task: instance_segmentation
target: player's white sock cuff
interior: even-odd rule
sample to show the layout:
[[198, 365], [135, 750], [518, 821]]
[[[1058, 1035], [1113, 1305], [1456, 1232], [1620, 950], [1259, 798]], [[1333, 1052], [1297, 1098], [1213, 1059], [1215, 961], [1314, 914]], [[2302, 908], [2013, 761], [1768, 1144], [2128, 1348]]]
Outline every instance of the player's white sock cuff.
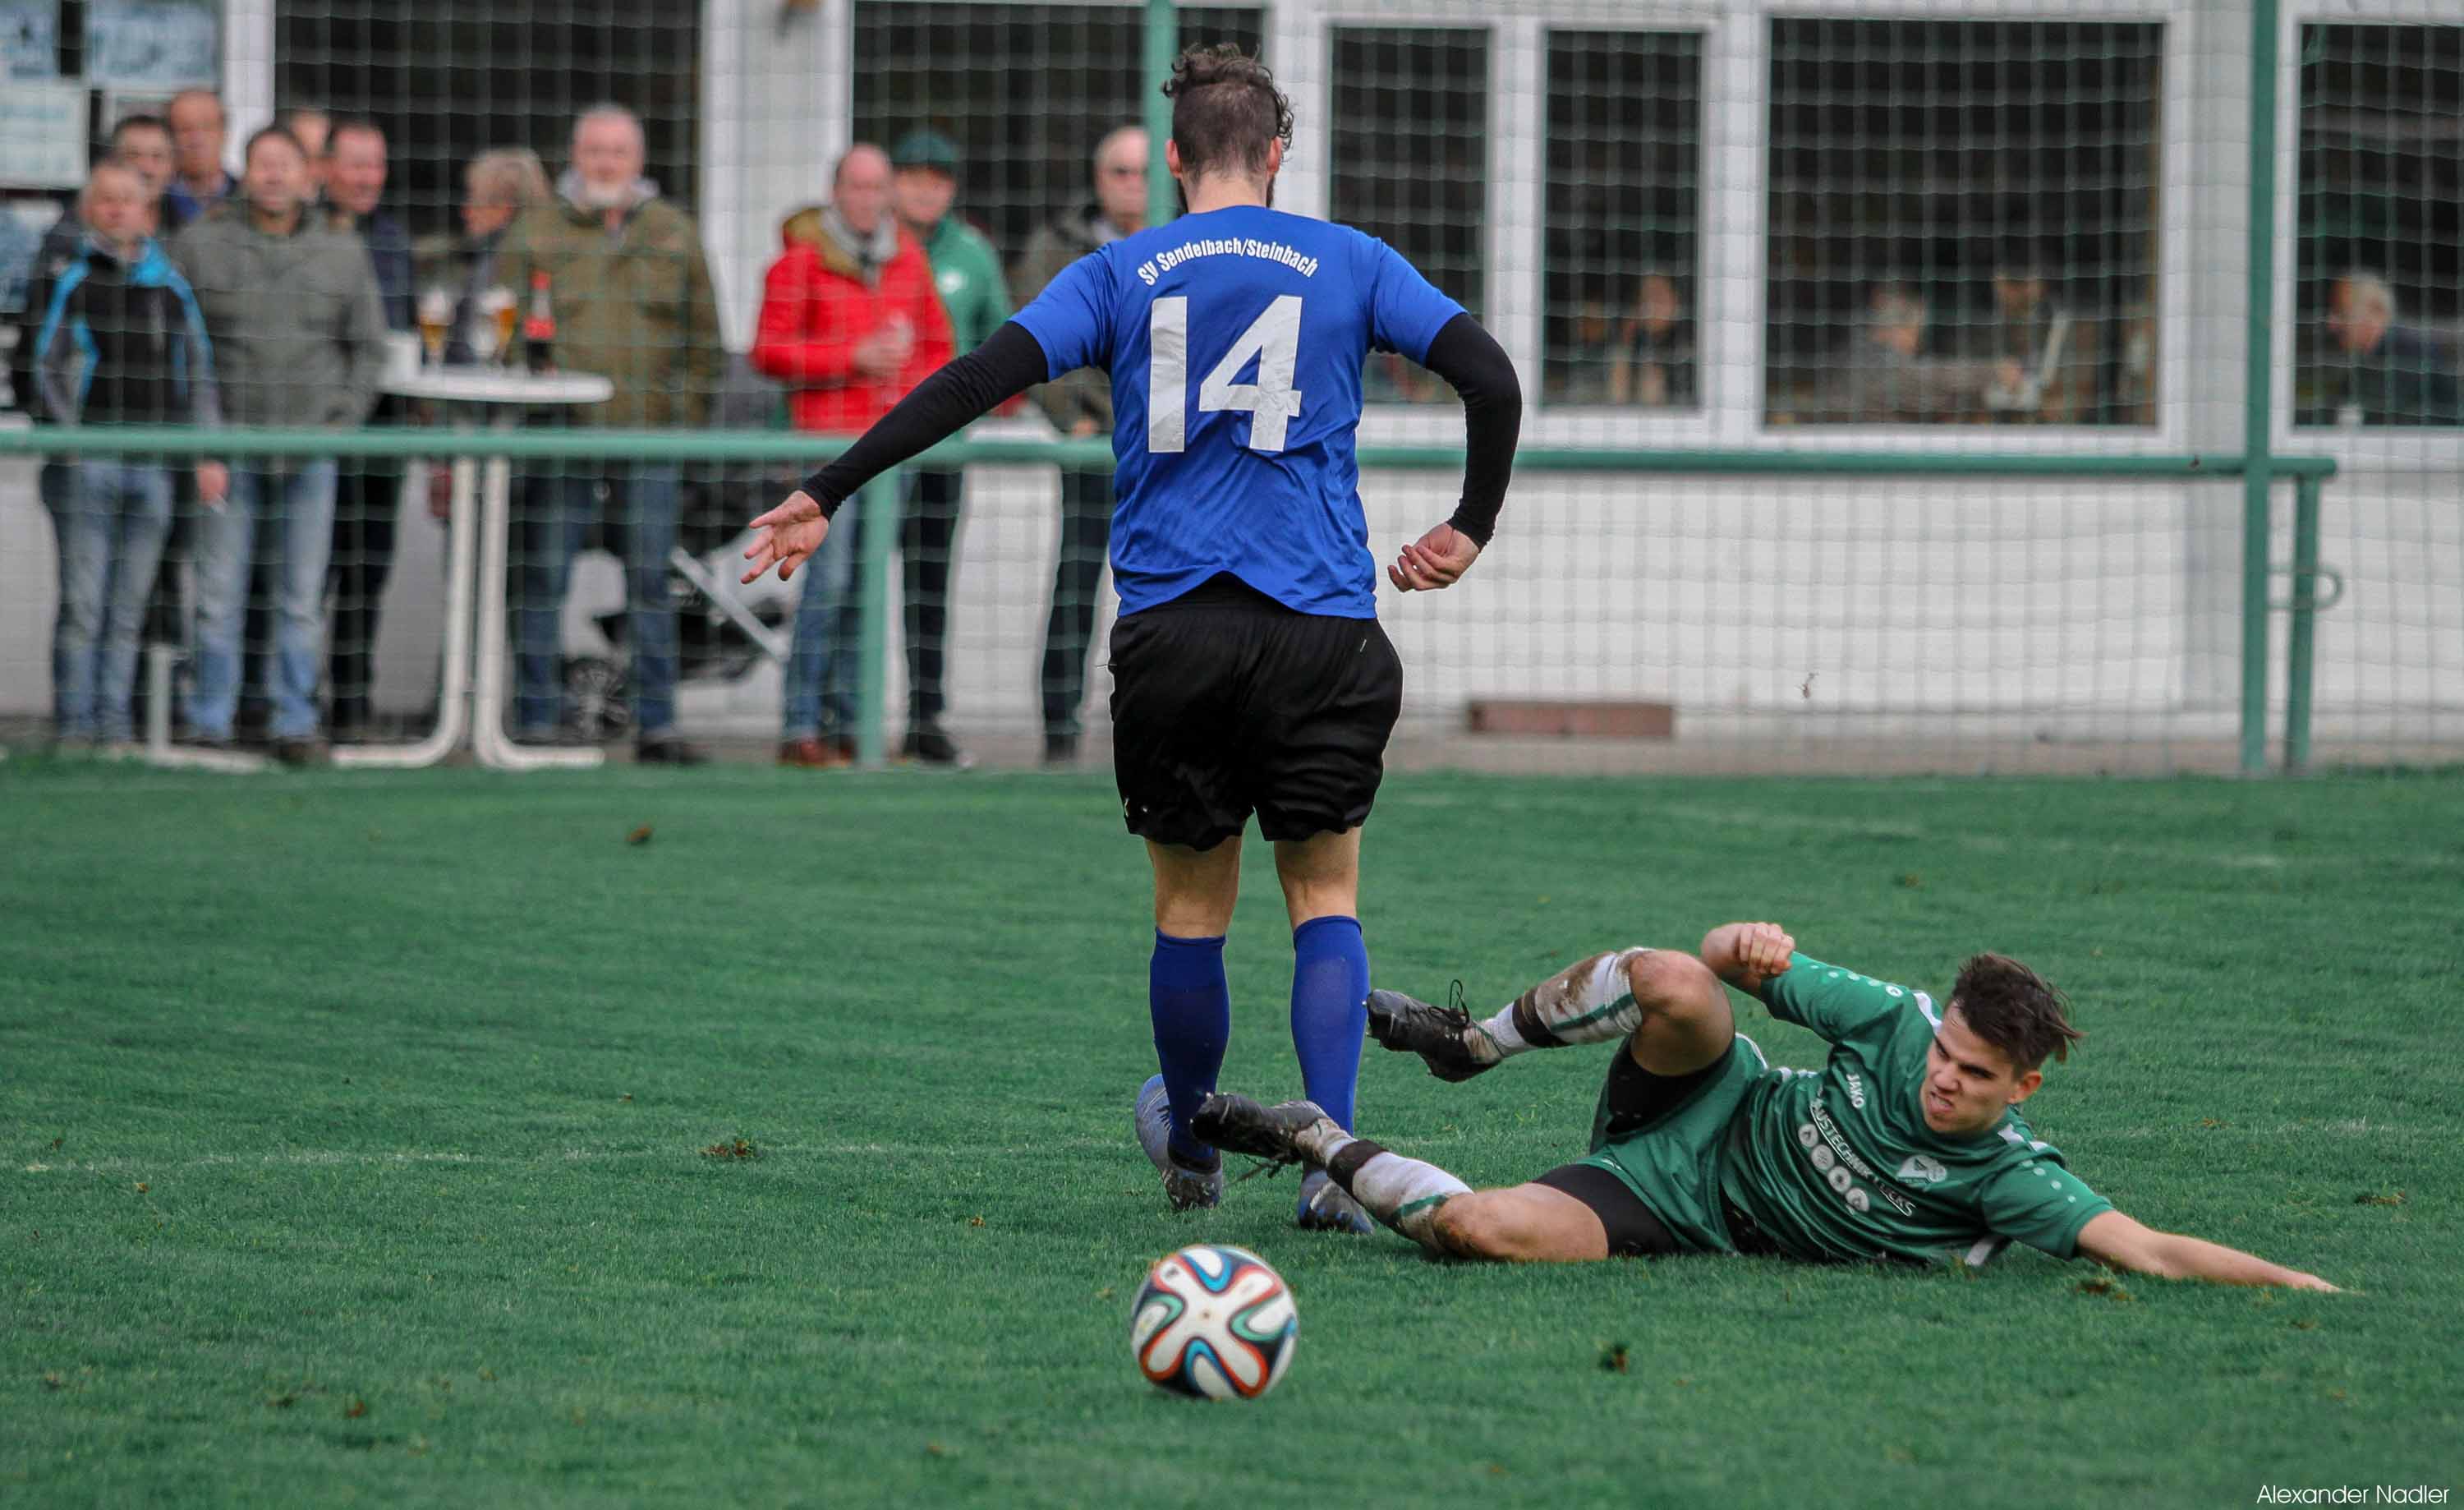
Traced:
[[1530, 988], [1496, 1017], [1481, 1025], [1479, 1031], [1498, 1045], [1501, 1057], [1528, 1048], [1544, 1048], [1624, 1039], [1641, 1023], [1642, 1010], [1633, 997], [1627, 970], [1632, 959], [1651, 951], [1638, 947], [1591, 957]]
[[1439, 1254], [1450, 1252], [1437, 1239], [1435, 1225], [1438, 1212], [1447, 1199], [1469, 1191], [1469, 1187], [1437, 1166], [1397, 1155], [1366, 1140], [1348, 1139], [1327, 1163], [1329, 1174], [1381, 1224]]

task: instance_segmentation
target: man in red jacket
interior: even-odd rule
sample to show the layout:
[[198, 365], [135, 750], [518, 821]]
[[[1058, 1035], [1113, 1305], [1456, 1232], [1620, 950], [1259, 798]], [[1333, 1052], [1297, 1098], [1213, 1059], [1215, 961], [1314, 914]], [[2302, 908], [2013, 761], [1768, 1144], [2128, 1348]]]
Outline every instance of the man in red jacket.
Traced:
[[[955, 353], [952, 331], [921, 247], [902, 233], [889, 208], [891, 166], [880, 147], [860, 143], [839, 160], [830, 203], [795, 211], [781, 227], [786, 250], [768, 271], [752, 361], [758, 370], [791, 387], [790, 420], [799, 429], [851, 437], [860, 434]], [[853, 755], [852, 648], [861, 606], [853, 564], [860, 556], [861, 511], [850, 511], [853, 526], [836, 532], [814, 562], [798, 611], [784, 689], [781, 764], [817, 768], [847, 765]]]

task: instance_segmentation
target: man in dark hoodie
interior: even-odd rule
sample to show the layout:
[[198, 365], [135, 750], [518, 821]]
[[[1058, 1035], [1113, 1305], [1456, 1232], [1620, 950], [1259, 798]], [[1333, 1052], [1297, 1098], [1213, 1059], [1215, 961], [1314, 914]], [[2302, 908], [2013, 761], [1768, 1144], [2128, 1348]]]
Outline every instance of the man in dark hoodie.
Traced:
[[[45, 412], [54, 422], [85, 426], [187, 424], [217, 426], [221, 418], [203, 317], [188, 285], [150, 233], [156, 195], [138, 172], [114, 160], [93, 169], [81, 203], [84, 236], [74, 257], [51, 283], [32, 353]], [[131, 701], [142, 624], [173, 515], [173, 474], [162, 458], [86, 455], [66, 463], [52, 496], [58, 544], [59, 597], [53, 650], [55, 733], [63, 747], [127, 745], [133, 739]], [[220, 462], [197, 466], [198, 493], [209, 505], [223, 502], [230, 477]]]
[[[334, 600], [329, 664], [331, 699], [330, 734], [336, 743], [356, 743], [366, 736], [380, 604], [393, 564], [396, 516], [404, 469], [399, 457], [358, 457], [343, 463], [338, 481], [329, 582]], [[382, 204], [387, 174], [386, 140], [381, 127], [368, 120], [346, 118], [331, 125], [323, 150], [327, 204], [365, 247], [378, 283], [387, 330], [405, 334], [414, 328], [411, 247], [406, 229]], [[382, 396], [370, 417], [371, 424], [399, 425], [404, 411], [400, 400]]]
[[[1109, 547], [1114, 475], [1108, 469], [1062, 471], [1060, 541], [1041, 673], [1045, 763], [1066, 766], [1078, 758], [1088, 656]], [[1149, 137], [1139, 126], [1121, 126], [1102, 138], [1093, 156], [1094, 199], [1038, 229], [1021, 261], [1020, 279], [1023, 301], [1031, 301], [1067, 267], [1091, 252], [1142, 231], [1146, 222]], [[1099, 370], [1082, 369], [1036, 389], [1031, 395], [1064, 435], [1084, 438], [1112, 433], [1113, 411], [1109, 378]]]

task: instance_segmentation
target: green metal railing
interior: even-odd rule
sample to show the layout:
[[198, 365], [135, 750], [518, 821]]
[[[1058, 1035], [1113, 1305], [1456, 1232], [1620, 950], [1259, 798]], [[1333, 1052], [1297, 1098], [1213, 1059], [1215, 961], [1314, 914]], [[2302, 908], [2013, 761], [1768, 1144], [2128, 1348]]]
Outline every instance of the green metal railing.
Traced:
[[[1517, 453], [1517, 473], [1817, 477], [2011, 477], [2155, 480], [2245, 480], [2241, 706], [2241, 769], [2254, 774], [2265, 770], [2272, 484], [2280, 477], [2298, 484], [2289, 696], [2284, 735], [2287, 769], [2300, 769], [2308, 754], [2312, 626], [2317, 610], [2319, 489], [2337, 470], [2331, 458], [2273, 455], [2262, 444], [2256, 455], [2219, 453], [2081, 455], [2058, 454], [1529, 448]], [[390, 429], [362, 431], [42, 427], [0, 433], [0, 455], [98, 454], [282, 457], [357, 455], [439, 458], [472, 456], [544, 461], [820, 464], [847, 448], [849, 439], [773, 432]], [[858, 756], [872, 765], [884, 758], [888, 617], [901, 492], [895, 473], [874, 480], [852, 505], [863, 510]], [[1110, 467], [1113, 456], [1108, 440], [955, 439], [923, 453], [911, 463], [953, 467], [973, 463], [1050, 464], [1081, 469]], [[1459, 447], [1362, 445], [1357, 455], [1363, 470], [1460, 470], [1463, 459]]]

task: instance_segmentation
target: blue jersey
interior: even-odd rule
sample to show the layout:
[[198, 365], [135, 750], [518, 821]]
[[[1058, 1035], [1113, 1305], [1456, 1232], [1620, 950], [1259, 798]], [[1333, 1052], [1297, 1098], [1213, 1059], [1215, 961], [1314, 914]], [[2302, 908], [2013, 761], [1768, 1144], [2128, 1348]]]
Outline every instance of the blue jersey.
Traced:
[[1302, 613], [1374, 618], [1376, 568], [1358, 495], [1354, 434], [1361, 414], [1363, 360], [1372, 348], [1423, 361], [1432, 339], [1461, 309], [1387, 245], [1350, 228], [1246, 205], [1194, 214], [1105, 246], [1064, 270], [1015, 321], [1040, 342], [1054, 378], [1086, 366], [1109, 370], [1114, 403], [1115, 501], [1111, 552], [1124, 614], [1165, 603], [1222, 571]]

